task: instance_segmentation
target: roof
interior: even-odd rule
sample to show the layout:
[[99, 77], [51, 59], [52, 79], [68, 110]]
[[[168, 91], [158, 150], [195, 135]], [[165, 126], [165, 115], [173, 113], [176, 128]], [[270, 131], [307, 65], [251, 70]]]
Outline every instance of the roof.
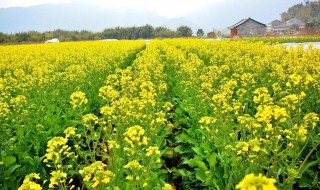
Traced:
[[250, 18], [243, 19], [237, 23], [227, 28], [230, 29], [237, 27], [250, 20], [254, 21], [255, 22], [264, 26], [266, 26], [266, 25], [253, 19], [249, 17]]
[[296, 24], [298, 25], [302, 25], [305, 23], [301, 20], [296, 18], [292, 18], [294, 19], [291, 19], [287, 21], [286, 22], [286, 23], [288, 26]]

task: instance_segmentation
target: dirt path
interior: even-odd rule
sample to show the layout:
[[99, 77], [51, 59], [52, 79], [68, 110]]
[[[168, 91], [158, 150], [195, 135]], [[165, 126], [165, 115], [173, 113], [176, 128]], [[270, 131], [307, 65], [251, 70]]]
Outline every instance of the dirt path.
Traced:
[[306, 50], [309, 48], [309, 45], [312, 45], [312, 49], [320, 49], [320, 42], [307, 42], [305, 43], [285, 43], [281, 44], [287, 46], [287, 48], [294, 47], [292, 48], [297, 48], [299, 46], [303, 44], [303, 49]]

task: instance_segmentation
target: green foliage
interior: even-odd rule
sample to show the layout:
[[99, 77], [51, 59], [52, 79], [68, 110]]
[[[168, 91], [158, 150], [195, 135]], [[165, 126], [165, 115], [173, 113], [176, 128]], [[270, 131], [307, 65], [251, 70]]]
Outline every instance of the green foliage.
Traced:
[[[122, 27], [110, 28], [106, 29], [101, 32], [94, 32], [85, 30], [77, 31], [69, 31], [58, 29], [53, 31], [43, 32], [32, 31], [26, 32], [22, 32], [14, 34], [5, 34], [0, 32], [0, 43], [6, 44], [11, 43], [41, 43], [53, 38], [58, 38], [61, 42], [70, 41], [84, 41], [91, 40], [114, 39], [142, 39], [165, 38], [172, 38], [176, 37], [180, 35], [181, 37], [181, 32], [171, 30], [165, 27], [157, 27], [155, 28], [148, 24], [147, 25], [138, 27]], [[191, 29], [182, 35], [190, 36], [193, 35]]]
[[197, 36], [199, 37], [203, 37], [204, 33], [203, 29], [198, 29], [197, 32]]
[[292, 18], [296, 18], [301, 20], [305, 22], [307, 22], [320, 23], [320, 2], [318, 1], [313, 1], [309, 2], [309, 1], [305, 4], [301, 4], [303, 3], [297, 4], [289, 8], [287, 12], [282, 13], [281, 16], [282, 21], [286, 21], [292, 19]]
[[190, 27], [186, 26], [181, 26], [177, 28], [177, 32], [179, 37], [191, 37], [192, 35], [192, 29]]

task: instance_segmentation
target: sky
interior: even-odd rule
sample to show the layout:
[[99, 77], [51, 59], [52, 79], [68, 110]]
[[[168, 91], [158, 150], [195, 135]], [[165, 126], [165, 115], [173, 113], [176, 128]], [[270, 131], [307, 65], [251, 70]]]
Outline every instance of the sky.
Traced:
[[[201, 27], [206, 33], [214, 30], [228, 31], [228, 27], [238, 22], [242, 19], [250, 17], [262, 23], [267, 24], [276, 19], [281, 19], [281, 13], [286, 12], [290, 6], [306, 1], [304, 0], [0, 0], [0, 32], [10, 33], [15, 32], [34, 30], [42, 31], [53, 30], [57, 28], [71, 30], [76, 30], [85, 29], [95, 31], [100, 31], [104, 28], [120, 26], [141, 26], [146, 24], [150, 24], [154, 26], [164, 26], [174, 30], [178, 26], [185, 25], [190, 26], [194, 31]], [[67, 7], [72, 4], [73, 8], [69, 9], [64, 9], [64, 12], [59, 9], [53, 15], [50, 7], [45, 10], [40, 9], [32, 9], [32, 6], [40, 5], [53, 4], [66, 5], [59, 8]], [[17, 9], [13, 13], [8, 14], [9, 10], [1, 9], [12, 7], [30, 7], [29, 12], [27, 10]], [[86, 14], [76, 14], [74, 10], [82, 11], [81, 6], [88, 10]], [[58, 14], [61, 16], [55, 20], [50, 20], [50, 16]], [[28, 17], [31, 13], [34, 17]], [[38, 17], [40, 13], [42, 17]], [[105, 14], [109, 14], [108, 18]], [[70, 19], [74, 16], [74, 20]], [[73, 21], [77, 21], [77, 24]]]
[[[227, 2], [230, 4], [234, 3], [236, 5], [242, 2], [242, 0], [0, 0], [0, 8], [17, 7], [25, 7], [49, 3], [68, 3], [76, 1], [81, 1], [100, 6], [101, 7], [111, 7], [115, 9], [127, 9], [146, 10], [151, 11], [156, 13], [160, 16], [168, 18], [181, 17], [194, 12], [198, 11], [214, 4], [219, 4]], [[258, 3], [261, 5], [266, 5], [265, 8], [268, 9], [277, 8], [275, 7], [269, 7], [269, 5], [281, 4], [285, 4], [289, 6], [302, 2], [303, 0], [249, 0], [244, 1], [248, 6], [248, 11], [250, 11], [250, 1], [253, 4]], [[228, 11], [228, 7], [224, 7], [225, 11]]]

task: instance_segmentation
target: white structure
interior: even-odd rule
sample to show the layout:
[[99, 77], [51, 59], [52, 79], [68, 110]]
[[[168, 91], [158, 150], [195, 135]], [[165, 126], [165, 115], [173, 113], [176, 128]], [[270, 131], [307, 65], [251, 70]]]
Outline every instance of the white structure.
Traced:
[[118, 39], [103, 39], [100, 41], [118, 41]]
[[58, 38], [54, 38], [50, 40], [48, 40], [44, 43], [59, 43], [59, 42]]

